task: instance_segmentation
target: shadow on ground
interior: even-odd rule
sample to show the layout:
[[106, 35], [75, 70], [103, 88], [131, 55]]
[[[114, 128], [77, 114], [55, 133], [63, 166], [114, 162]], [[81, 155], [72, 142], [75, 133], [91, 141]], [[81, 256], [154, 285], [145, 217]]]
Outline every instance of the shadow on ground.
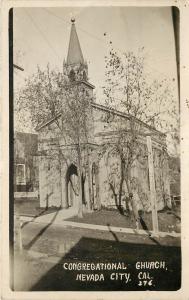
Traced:
[[[98, 291], [155, 290], [170, 291], [179, 289], [181, 282], [181, 251], [179, 246], [169, 246], [169, 242], [165, 245], [160, 244], [160, 239], [155, 239], [150, 235], [148, 227], [144, 220], [140, 217], [141, 226], [149, 235], [150, 244], [146, 243], [136, 234], [132, 240], [125, 234], [120, 235], [112, 231], [109, 223], [105, 224], [109, 228], [109, 232], [88, 232], [88, 237], [86, 231], [79, 229], [72, 228], [60, 229], [51, 226], [57, 218], [58, 210], [48, 225], [41, 227], [40, 226], [32, 237], [28, 236], [32, 231], [32, 223], [26, 224], [22, 227], [23, 233], [27, 239], [24, 245], [25, 250], [35, 250], [40, 251], [40, 244], [42, 247], [42, 252], [47, 253], [48, 257], [44, 260], [37, 257], [28, 256], [27, 251], [24, 253], [15, 253], [14, 274], [14, 290], [20, 291]], [[111, 270], [67, 270], [63, 267], [64, 263], [87, 263], [91, 264], [106, 263], [117, 263], [122, 262], [127, 265], [127, 269]], [[141, 270], [135, 267], [137, 261], [142, 262], [148, 262], [165, 261], [166, 268], [161, 269]], [[55, 262], [50, 259], [50, 250], [53, 251], [59, 247], [62, 239], [65, 247], [61, 255]], [[152, 285], [142, 285], [138, 277], [140, 272], [147, 275], [149, 273], [150, 278], [153, 278]], [[86, 274], [102, 274], [101, 279], [96, 281], [86, 280]], [[125, 282], [125, 277], [120, 275], [120, 273], [130, 273], [130, 281]], [[117, 279], [112, 281], [111, 277], [111, 273], [117, 273]], [[84, 274], [79, 280], [77, 280], [78, 274]], [[124, 241], [119, 239], [124, 236]]]
[[[96, 239], [83, 237], [53, 266], [48, 262], [48, 258], [44, 266], [40, 265], [39, 259], [34, 259], [29, 262], [27, 260], [27, 268], [23, 266], [23, 281], [20, 277], [20, 286], [15, 283], [15, 290], [25, 290], [24, 280], [30, 280], [31, 284], [28, 290], [35, 291], [89, 291], [138, 290], [176, 290], [180, 288], [181, 276], [181, 258], [180, 247], [174, 247], [157, 245], [133, 244], [134, 243], [120, 242], [116, 236], [114, 241]], [[128, 265], [127, 270], [121, 269], [116, 271], [112, 270], [96, 271], [65, 270], [63, 266], [64, 262], [69, 263], [94, 263], [123, 262]], [[134, 267], [137, 261], [165, 261], [167, 269], [146, 270], [150, 272], [150, 276], [153, 277], [153, 286], [139, 286], [138, 273], [145, 270], [138, 270]], [[77, 274], [81, 273], [86, 274], [104, 274], [104, 280], [100, 281], [86, 281], [76, 280]], [[131, 281], [125, 284], [125, 280], [111, 280], [110, 277], [111, 273], [126, 273], [131, 273]], [[15, 273], [15, 278], [20, 275]]]

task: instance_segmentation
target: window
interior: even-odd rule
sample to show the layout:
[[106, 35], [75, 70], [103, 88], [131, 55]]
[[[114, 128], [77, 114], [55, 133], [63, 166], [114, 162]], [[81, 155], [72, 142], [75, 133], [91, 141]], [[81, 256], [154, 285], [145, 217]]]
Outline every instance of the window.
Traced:
[[85, 71], [83, 71], [83, 80], [86, 81], [87, 81], [87, 76]]
[[69, 75], [70, 81], [75, 81], [76, 77], [75, 79], [75, 73], [73, 69], [69, 72], [71, 73]]
[[16, 184], [19, 185], [26, 185], [26, 179], [25, 168], [25, 164], [16, 164]]

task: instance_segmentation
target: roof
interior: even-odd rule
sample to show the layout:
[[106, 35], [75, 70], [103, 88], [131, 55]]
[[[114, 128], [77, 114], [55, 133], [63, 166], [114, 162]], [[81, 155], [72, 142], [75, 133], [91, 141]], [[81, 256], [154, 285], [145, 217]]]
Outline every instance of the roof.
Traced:
[[[119, 111], [115, 109], [112, 109], [106, 106], [92, 102], [92, 107], [98, 110], [109, 112], [115, 115], [128, 119], [130, 118], [130, 116], [123, 112]], [[57, 116], [52, 118], [46, 122], [45, 122], [36, 128], [37, 132], [38, 131], [48, 125], [54, 122], [55, 119], [60, 117], [61, 116], [61, 112], [57, 114]], [[159, 131], [153, 127], [140, 120], [139, 120], [136, 118], [135, 117], [136, 120], [145, 126], [153, 132], [153, 134], [159, 134], [163, 136], [165, 136], [165, 134]]]
[[[112, 109], [106, 106], [100, 104], [94, 103], [92, 103], [92, 106], [97, 109], [103, 110], [104, 111], [109, 112], [115, 115], [125, 118], [129, 119], [131, 116], [123, 112], [119, 111], [115, 109]], [[165, 134], [159, 131], [153, 127], [140, 120], [135, 117], [135, 119], [138, 123], [139, 122], [155, 133], [162, 134], [160, 135], [165, 136]]]
[[72, 23], [70, 37], [69, 45], [67, 59], [67, 64], [69, 65], [80, 64], [84, 64], [84, 60], [80, 45], [75, 25], [74, 20], [72, 20]]

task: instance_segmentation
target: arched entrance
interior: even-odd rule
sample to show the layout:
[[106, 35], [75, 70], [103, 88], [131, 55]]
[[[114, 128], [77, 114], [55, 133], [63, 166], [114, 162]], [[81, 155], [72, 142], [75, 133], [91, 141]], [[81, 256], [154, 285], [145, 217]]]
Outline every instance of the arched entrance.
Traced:
[[67, 198], [67, 206], [70, 207], [75, 207], [78, 205], [79, 197], [79, 191], [78, 180], [77, 167], [73, 164], [71, 164], [68, 169], [67, 172], [66, 181], [66, 186], [67, 192], [66, 190]]
[[[77, 167], [73, 164], [71, 164], [68, 169], [67, 171], [66, 178], [66, 186], [67, 204], [68, 209], [69, 207], [78, 208], [79, 202], [79, 187], [78, 176]], [[82, 174], [82, 196], [82, 201], [84, 205], [85, 203], [85, 180]]]

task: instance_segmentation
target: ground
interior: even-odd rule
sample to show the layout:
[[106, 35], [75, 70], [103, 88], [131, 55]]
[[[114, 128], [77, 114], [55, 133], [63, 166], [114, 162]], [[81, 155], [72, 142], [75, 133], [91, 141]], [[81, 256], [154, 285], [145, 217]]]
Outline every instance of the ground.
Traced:
[[[180, 239], [171, 237], [163, 238], [155, 238], [133, 234], [116, 233], [111, 231], [105, 231], [84, 229], [78, 228], [55, 226], [51, 224], [46, 225], [37, 223], [30, 222], [25, 224], [22, 229], [23, 251], [21, 252], [15, 251], [14, 264], [15, 268], [14, 285], [14, 290], [115, 290], [144, 290], [148, 289], [161, 290], [175, 290], [179, 288], [180, 284]], [[76, 275], [82, 271], [69, 271], [63, 269], [63, 262], [83, 262], [87, 263], [110, 262], [124, 262], [129, 265], [127, 272], [131, 272], [132, 280], [127, 284], [121, 280], [113, 281], [109, 280], [111, 271], [104, 271], [105, 281], [101, 282], [76, 281]], [[150, 273], [152, 275], [154, 284], [150, 287], [138, 286], [139, 282], [137, 277], [138, 271], [134, 268], [136, 261], [158, 261], [166, 261], [167, 270], [151, 270]], [[90, 271], [86, 271], [83, 273], [90, 273]]]
[[[102, 225], [109, 225], [117, 227], [135, 228], [136, 227], [134, 219], [132, 215], [127, 216], [123, 215], [122, 215], [116, 210], [108, 210], [104, 209], [104, 210], [92, 212], [93, 213], [86, 213], [82, 219], [75, 216], [71, 218], [67, 219], [67, 220], [76, 222], [80, 222], [84, 223]], [[158, 213], [159, 229], [160, 231], [169, 232], [175, 231], [176, 232], [180, 232], [180, 219], [179, 214], [169, 210], [166, 211]], [[146, 230], [152, 230], [152, 220], [151, 213], [144, 213], [141, 218], [141, 221], [139, 225], [139, 228]]]
[[[44, 209], [39, 208], [37, 201], [15, 201], [14, 210], [16, 215], [29, 216], [24, 218], [19, 232], [19, 222], [15, 218], [15, 240], [13, 264], [14, 268], [13, 289], [19, 291], [72, 291], [76, 290], [80, 291], [123, 290], [176, 290], [180, 288], [181, 272], [181, 259], [180, 238], [169, 235], [165, 237], [154, 237], [147, 232], [151, 227], [151, 214], [146, 214], [142, 215], [141, 226], [145, 230], [147, 234], [117, 232], [113, 227], [121, 227], [130, 228], [134, 227], [133, 217], [122, 215], [117, 211], [104, 209], [90, 213], [85, 213], [83, 218], [73, 216], [68, 219], [68, 215], [66, 213], [66, 219], [72, 222], [62, 222], [62, 211], [65, 215], [65, 210], [59, 210], [54, 208]], [[97, 263], [120, 262], [127, 264], [127, 270], [120, 269], [116, 274], [130, 274], [131, 277], [127, 284], [123, 279], [111, 280], [111, 273], [116, 271], [107, 270], [94, 272], [98, 275], [102, 272], [104, 276], [104, 281], [76, 280], [78, 273], [89, 274], [93, 271], [70, 271], [63, 268], [64, 262], [91, 263], [97, 264]], [[158, 213], [159, 217], [160, 230], [169, 231], [176, 230], [176, 222], [180, 220], [179, 210], [167, 210]], [[135, 265], [137, 261], [146, 262], [163, 261], [166, 265], [166, 269], [146, 270], [141, 271], [145, 274], [149, 272], [153, 284], [149, 286], [149, 280], [140, 281], [138, 276], [141, 270], [136, 269]], [[91, 228], [82, 228], [82, 223], [89, 224], [105, 225], [106, 230], [93, 225]], [[22, 250], [19, 246], [19, 241], [22, 241]]]
[[21, 199], [16, 199], [14, 202], [14, 214], [18, 215], [22, 215], [33, 216], [33, 217], [38, 215], [51, 213], [55, 211], [57, 211], [57, 207], [49, 207], [48, 209], [39, 207], [39, 200], [34, 198], [35, 199], [25, 198], [19, 198]]
[[[136, 226], [132, 214], [128, 216], [119, 214], [118, 210], [113, 210], [103, 209], [99, 211], [95, 211], [91, 213], [85, 213], [82, 219], [76, 216], [66, 219], [70, 221], [86, 223], [90, 224], [105, 225], [109, 224], [109, 225], [113, 226], [129, 228], [135, 228]], [[51, 207], [47, 209], [39, 207], [39, 203], [38, 200], [30, 200], [32, 201], [22, 199], [24, 200], [15, 201], [14, 209], [16, 214], [30, 216], [35, 217], [41, 215], [49, 214], [58, 210], [56, 207]], [[180, 232], [180, 207], [176, 208], [178, 209], [170, 210], [168, 209], [164, 211], [158, 212], [159, 229], [160, 231], [169, 232], [175, 231], [176, 232]], [[144, 213], [142, 216], [141, 221], [139, 225], [140, 228], [146, 230], [152, 230], [152, 220], [151, 213]]]

